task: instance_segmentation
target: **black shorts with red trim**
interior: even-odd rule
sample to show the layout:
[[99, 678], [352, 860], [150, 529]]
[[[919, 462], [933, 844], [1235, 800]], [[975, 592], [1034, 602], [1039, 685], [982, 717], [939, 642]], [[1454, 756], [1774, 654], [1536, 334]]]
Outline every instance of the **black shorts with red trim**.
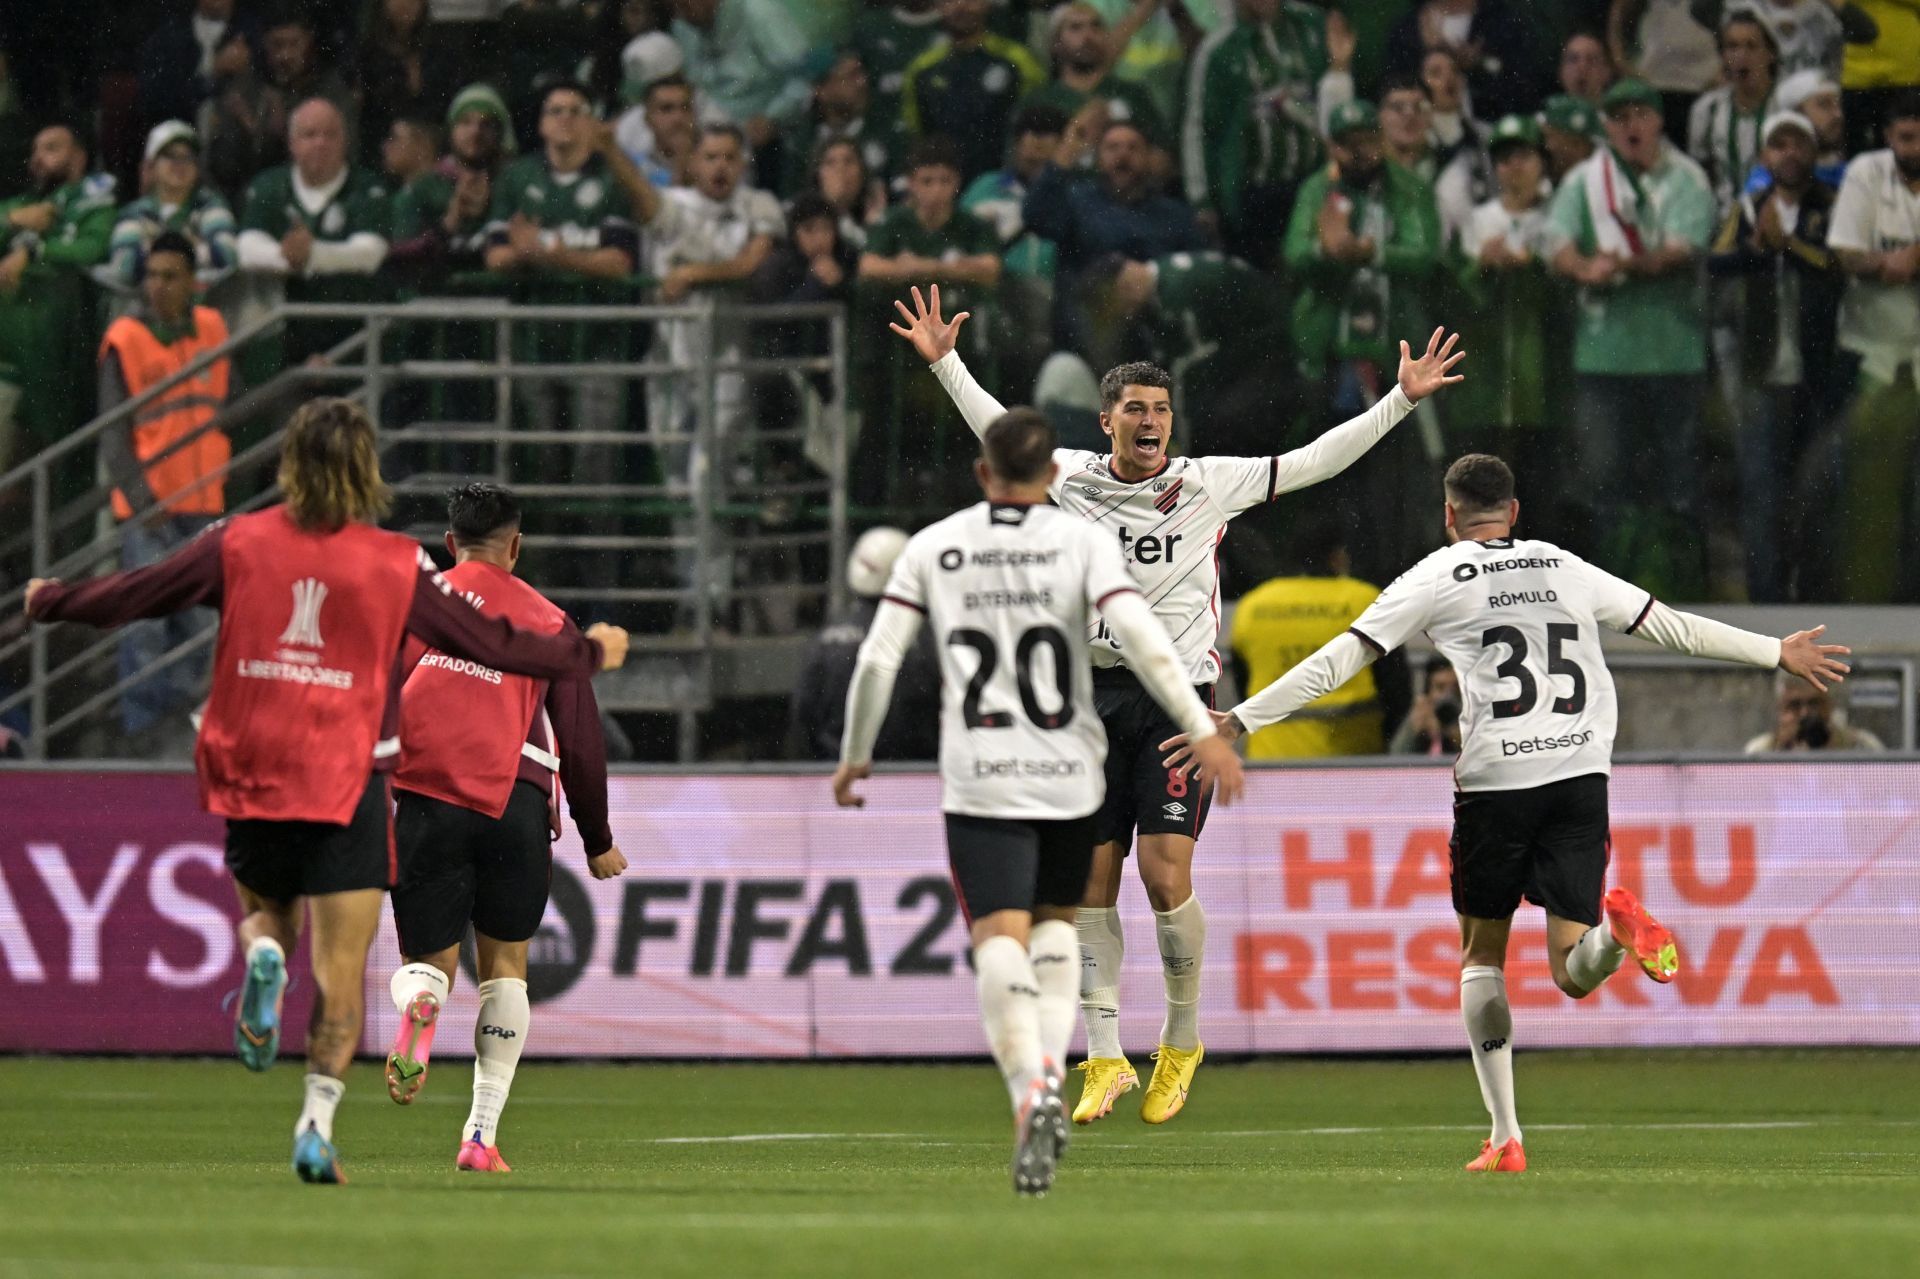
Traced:
[[426, 957], [460, 944], [470, 923], [477, 933], [501, 942], [526, 942], [538, 930], [549, 899], [552, 866], [548, 795], [532, 782], [516, 781], [501, 818], [412, 792], [399, 791], [396, 821], [401, 874], [391, 896], [401, 953], [408, 957]]
[[395, 878], [394, 826], [388, 773], [373, 773], [348, 824], [256, 819], [228, 819], [225, 862], [238, 884], [271, 901], [288, 902], [298, 897], [391, 887]]
[[1033, 911], [1036, 907], [1071, 907], [1083, 900], [1092, 863], [1094, 817], [1055, 820], [1001, 819], [949, 813], [945, 815], [951, 872], [959, 900], [969, 922], [1003, 910]]
[[1553, 916], [1591, 926], [1598, 924], [1610, 851], [1607, 776], [1594, 773], [1528, 789], [1455, 794], [1451, 879], [1454, 908], [1460, 915], [1483, 919], [1506, 919], [1514, 914], [1523, 899], [1543, 907]]
[[[1182, 733], [1129, 669], [1113, 667], [1093, 670], [1094, 703], [1108, 737], [1105, 801], [1096, 816], [1095, 843], [1120, 842], [1124, 856], [1133, 843], [1134, 835], [1182, 835], [1198, 839], [1210, 806], [1210, 791], [1162, 764], [1167, 753], [1159, 744]], [[1203, 703], [1213, 704], [1213, 685], [1195, 687]]]

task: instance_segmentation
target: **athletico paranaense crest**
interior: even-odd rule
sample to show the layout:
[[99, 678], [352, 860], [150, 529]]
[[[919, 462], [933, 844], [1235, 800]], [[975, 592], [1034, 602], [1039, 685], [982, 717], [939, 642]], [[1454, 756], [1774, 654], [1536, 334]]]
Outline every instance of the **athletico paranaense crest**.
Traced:
[[292, 587], [293, 607], [289, 622], [278, 643], [318, 649], [325, 646], [319, 626], [320, 614], [328, 589], [325, 583], [316, 578], [306, 578], [295, 582]]
[[1164, 515], [1170, 514], [1175, 507], [1180, 496], [1183, 481], [1175, 478], [1168, 487], [1154, 498], [1154, 506]]

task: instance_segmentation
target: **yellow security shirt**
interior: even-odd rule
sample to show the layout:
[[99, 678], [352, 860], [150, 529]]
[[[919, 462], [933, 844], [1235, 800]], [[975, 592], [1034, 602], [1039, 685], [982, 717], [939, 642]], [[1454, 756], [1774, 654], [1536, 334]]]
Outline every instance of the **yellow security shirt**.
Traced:
[[1879, 37], [1871, 45], [1845, 45], [1842, 86], [1848, 90], [1900, 87], [1914, 84], [1920, 77], [1920, 0], [1855, 0], [1858, 4], [1879, 26]]
[[[1258, 693], [1347, 629], [1380, 593], [1379, 588], [1352, 577], [1301, 576], [1271, 579], [1241, 597], [1234, 614], [1230, 643], [1246, 667], [1249, 685], [1242, 698]], [[1309, 704], [1289, 719], [1266, 727], [1248, 738], [1247, 755], [1253, 759], [1304, 758], [1379, 753], [1384, 751], [1384, 731], [1373, 674], [1369, 667], [1340, 688]]]

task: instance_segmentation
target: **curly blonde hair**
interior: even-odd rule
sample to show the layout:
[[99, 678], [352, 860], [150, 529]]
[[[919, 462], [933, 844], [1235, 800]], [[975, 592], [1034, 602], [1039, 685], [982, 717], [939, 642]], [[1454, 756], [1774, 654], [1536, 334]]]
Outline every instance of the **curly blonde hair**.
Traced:
[[390, 509], [391, 491], [380, 475], [373, 423], [360, 406], [343, 398], [323, 397], [309, 401], [296, 410], [288, 424], [283, 442], [277, 480], [294, 523], [304, 530], [331, 532], [353, 522], [377, 523]]

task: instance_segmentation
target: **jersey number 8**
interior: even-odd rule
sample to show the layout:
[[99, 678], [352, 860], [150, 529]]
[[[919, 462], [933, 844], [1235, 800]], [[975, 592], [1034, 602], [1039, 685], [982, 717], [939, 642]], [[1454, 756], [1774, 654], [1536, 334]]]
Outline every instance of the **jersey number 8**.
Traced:
[[[1041, 730], [1058, 730], [1070, 724], [1075, 714], [1071, 693], [1070, 645], [1066, 636], [1054, 626], [1037, 626], [1022, 633], [1017, 641], [1014, 659], [1019, 696], [1027, 718]], [[964, 628], [953, 630], [946, 639], [949, 646], [972, 648], [980, 661], [964, 692], [962, 708], [964, 722], [968, 729], [1011, 727], [1014, 719], [1008, 711], [984, 710], [980, 704], [984, 689], [997, 670], [999, 656], [994, 636], [976, 629]], [[1052, 650], [1054, 678], [1060, 701], [1059, 709], [1050, 712], [1042, 708], [1036, 695], [1033, 676], [1034, 655], [1042, 646]]]
[[[1490, 628], [1483, 633], [1483, 649], [1501, 643], [1510, 649], [1510, 656], [1495, 668], [1495, 675], [1502, 680], [1511, 679], [1519, 683], [1518, 695], [1511, 699], [1497, 700], [1491, 704], [1494, 719], [1513, 718], [1527, 714], [1538, 703], [1539, 689], [1533, 673], [1525, 667], [1530, 648], [1526, 635], [1517, 626], [1503, 625]], [[1547, 668], [1549, 675], [1565, 675], [1572, 681], [1569, 696], [1553, 698], [1551, 708], [1555, 713], [1569, 715], [1579, 714], [1585, 708], [1587, 691], [1585, 673], [1578, 664], [1562, 655], [1562, 644], [1579, 641], [1579, 627], [1569, 623], [1548, 623], [1547, 628]]]

